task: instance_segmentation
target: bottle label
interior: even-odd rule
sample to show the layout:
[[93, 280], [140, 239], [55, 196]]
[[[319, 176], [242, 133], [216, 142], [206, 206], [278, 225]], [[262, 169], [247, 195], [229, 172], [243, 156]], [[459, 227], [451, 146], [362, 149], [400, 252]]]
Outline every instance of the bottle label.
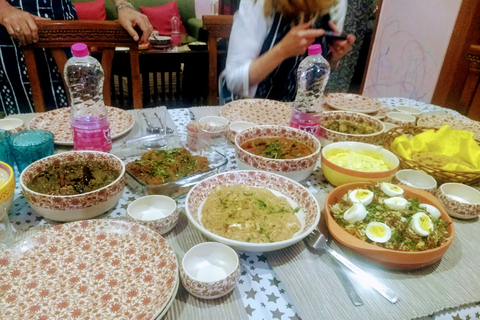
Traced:
[[110, 130], [108, 126], [106, 127], [90, 129], [85, 129], [73, 127], [74, 150], [94, 150], [107, 152], [111, 149], [112, 145], [110, 137]]
[[320, 129], [320, 125], [316, 124], [316, 125], [311, 124], [313, 125], [299, 125], [298, 128], [299, 129], [309, 133], [316, 136]]

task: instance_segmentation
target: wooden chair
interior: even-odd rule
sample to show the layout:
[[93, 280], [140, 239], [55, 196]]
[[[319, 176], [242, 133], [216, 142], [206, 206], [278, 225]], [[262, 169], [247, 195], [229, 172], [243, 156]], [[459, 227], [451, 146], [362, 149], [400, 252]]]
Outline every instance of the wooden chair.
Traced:
[[463, 88], [462, 92], [457, 108], [461, 110], [465, 110], [468, 117], [475, 120], [480, 120], [480, 45], [471, 45], [467, 53], [467, 59], [469, 62], [469, 70], [468, 74], [467, 79]]
[[142, 108], [142, 95], [140, 79], [139, 56], [138, 45], [123, 27], [116, 21], [87, 21], [71, 20], [67, 21], [59, 20], [48, 20], [50, 21], [37, 20], [39, 39], [37, 43], [25, 46], [23, 48], [28, 75], [30, 80], [35, 108], [36, 112], [42, 112], [46, 111], [34, 54], [34, 49], [39, 48], [48, 48], [50, 49], [62, 76], [67, 59], [64, 49], [69, 47], [76, 42], [82, 42], [91, 47], [102, 48], [102, 59], [101, 63], [104, 70], [104, 100], [106, 105], [111, 105], [111, 78], [112, 62], [115, 51], [115, 47], [128, 47], [130, 52], [131, 80], [133, 107], [136, 109]]
[[233, 22], [233, 15], [203, 15], [203, 27], [208, 33], [208, 47], [209, 61], [208, 84], [208, 103], [211, 105], [218, 105], [219, 102], [218, 97], [218, 84], [217, 61], [217, 42], [219, 38], [229, 38]]

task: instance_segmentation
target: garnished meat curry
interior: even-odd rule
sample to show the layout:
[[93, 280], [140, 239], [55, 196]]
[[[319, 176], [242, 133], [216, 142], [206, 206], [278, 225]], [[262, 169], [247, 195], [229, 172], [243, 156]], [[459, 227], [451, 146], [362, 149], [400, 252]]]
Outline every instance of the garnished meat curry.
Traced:
[[256, 138], [248, 140], [241, 145], [242, 149], [253, 154], [269, 158], [278, 159], [292, 159], [304, 157], [313, 154], [312, 150], [300, 140], [283, 137], [263, 137], [261, 138]]
[[209, 160], [205, 157], [192, 155], [186, 148], [175, 148], [170, 150], [151, 150], [144, 153], [140, 159], [130, 162], [126, 165], [126, 169], [138, 179], [143, 182], [150, 185], [156, 185], [178, 180], [186, 176], [205, 171], [209, 168]]

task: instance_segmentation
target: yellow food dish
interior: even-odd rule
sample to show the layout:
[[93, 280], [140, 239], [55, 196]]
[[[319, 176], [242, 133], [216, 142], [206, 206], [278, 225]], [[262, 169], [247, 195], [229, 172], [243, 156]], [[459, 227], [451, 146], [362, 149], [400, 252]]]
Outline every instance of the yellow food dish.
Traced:
[[276, 195], [271, 191], [265, 188], [261, 188], [253, 187], [242, 184], [227, 186], [217, 186], [209, 195], [206, 199], [201, 210], [201, 222], [206, 229], [220, 236], [230, 239], [240, 241], [258, 243], [266, 243], [280, 241], [290, 239], [301, 229], [301, 224], [295, 213], [300, 210], [300, 207], [294, 208], [285, 197]]
[[363, 171], [372, 172], [385, 171], [390, 169], [389, 167], [383, 159], [383, 157], [377, 153], [371, 151], [365, 150], [352, 150], [340, 148], [338, 149], [332, 149], [325, 153], [325, 157], [331, 162], [344, 168]]

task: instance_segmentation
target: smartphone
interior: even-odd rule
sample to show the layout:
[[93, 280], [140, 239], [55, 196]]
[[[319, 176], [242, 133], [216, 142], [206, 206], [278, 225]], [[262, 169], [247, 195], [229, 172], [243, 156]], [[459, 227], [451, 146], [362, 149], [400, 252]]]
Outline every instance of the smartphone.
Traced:
[[329, 40], [335, 41], [333, 40], [346, 40], [348, 34], [344, 32], [340, 33], [339, 33], [332, 31], [328, 30], [330, 31], [325, 31], [325, 35], [323, 35], [327, 38], [327, 42]]

